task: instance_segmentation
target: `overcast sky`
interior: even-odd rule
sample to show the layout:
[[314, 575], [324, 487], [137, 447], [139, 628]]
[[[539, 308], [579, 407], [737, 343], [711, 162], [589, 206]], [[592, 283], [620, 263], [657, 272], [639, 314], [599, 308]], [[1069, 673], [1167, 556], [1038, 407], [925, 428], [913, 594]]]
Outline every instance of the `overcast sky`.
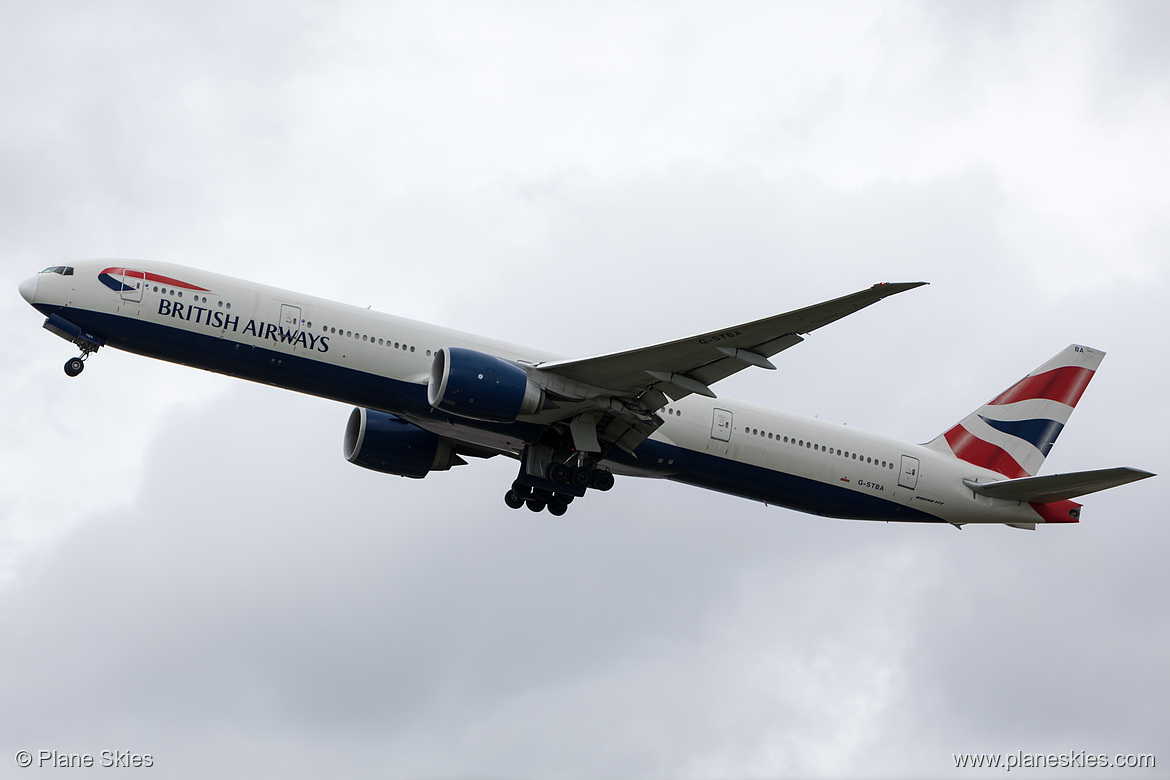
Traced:
[[1161, 2], [750, 3], [0, 2], [0, 361], [0, 763], [8, 777], [16, 750], [149, 752], [162, 777], [575, 777], [978, 776], [954, 769], [953, 752], [1155, 753], [1159, 768], [1124, 777], [1164, 776], [1170, 764], [1170, 525], [1160, 477], [1086, 498], [1082, 524], [1036, 530], [880, 524], [815, 518], [674, 484], [620, 479], [614, 490], [575, 502], [564, 518], [508, 510], [502, 500], [517, 465], [501, 458], [412, 481], [359, 470], [340, 456], [348, 407], [103, 349], [73, 381], [61, 371], [73, 348], [46, 332], [15, 286], [42, 267], [94, 256], [174, 261], [575, 356], [637, 346], [774, 314], [890, 280], [932, 282], [822, 330], [778, 358], [779, 372], [746, 372], [715, 387], [720, 393], [918, 442], [930, 439], [1073, 341], [1109, 354], [1041, 473], [1127, 465], [1165, 474], [1170, 194], [1170, 6]]

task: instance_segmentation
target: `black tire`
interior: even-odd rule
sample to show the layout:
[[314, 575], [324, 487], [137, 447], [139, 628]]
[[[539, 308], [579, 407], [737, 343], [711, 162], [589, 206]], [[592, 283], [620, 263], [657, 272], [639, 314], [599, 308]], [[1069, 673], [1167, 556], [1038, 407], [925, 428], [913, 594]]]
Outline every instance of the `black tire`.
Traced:
[[509, 490], [504, 496], [504, 500], [508, 507], [518, 510], [526, 503], [525, 499], [517, 495], [513, 490]]
[[574, 468], [571, 474], [572, 485], [579, 488], [587, 487], [591, 481], [592, 474], [591, 470], [582, 468]]
[[518, 479], [512, 483], [511, 492], [521, 499], [531, 496], [532, 489], [530, 486], [522, 484]]
[[567, 465], [560, 463], [553, 463], [548, 466], [547, 473], [548, 479], [555, 484], [568, 484], [570, 477], [570, 470]]
[[75, 357], [69, 360], [65, 363], [64, 370], [67, 376], [72, 377], [76, 377], [83, 371], [85, 364], [80, 358]]
[[528, 499], [526, 502], [527, 507], [530, 511], [538, 513], [544, 510], [546, 506], [546, 502], [534, 499]]
[[563, 516], [567, 511], [567, 505], [559, 501], [555, 501], [548, 504], [547, 507], [549, 513], [555, 516]]
[[602, 469], [598, 469], [592, 474], [591, 487], [602, 492], [610, 490], [614, 485], [615, 479], [611, 472]]

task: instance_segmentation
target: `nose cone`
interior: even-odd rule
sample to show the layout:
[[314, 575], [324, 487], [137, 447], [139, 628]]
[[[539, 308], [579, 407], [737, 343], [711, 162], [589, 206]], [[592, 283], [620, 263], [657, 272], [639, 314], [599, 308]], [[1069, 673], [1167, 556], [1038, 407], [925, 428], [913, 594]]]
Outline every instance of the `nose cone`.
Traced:
[[34, 276], [26, 279], [19, 284], [18, 289], [22, 297], [30, 304], [34, 304], [38, 283], [38, 277]]

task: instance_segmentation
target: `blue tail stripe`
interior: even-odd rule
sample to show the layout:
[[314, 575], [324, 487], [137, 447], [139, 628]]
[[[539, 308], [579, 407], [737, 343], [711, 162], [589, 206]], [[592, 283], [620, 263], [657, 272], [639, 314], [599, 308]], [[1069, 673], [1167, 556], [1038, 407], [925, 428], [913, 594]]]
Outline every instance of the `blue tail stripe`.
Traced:
[[1038, 449], [1046, 457], [1065, 425], [1055, 420], [1041, 418], [1016, 421], [1002, 421], [989, 418], [983, 415], [978, 416], [990, 426], [1002, 432], [1028, 442]]

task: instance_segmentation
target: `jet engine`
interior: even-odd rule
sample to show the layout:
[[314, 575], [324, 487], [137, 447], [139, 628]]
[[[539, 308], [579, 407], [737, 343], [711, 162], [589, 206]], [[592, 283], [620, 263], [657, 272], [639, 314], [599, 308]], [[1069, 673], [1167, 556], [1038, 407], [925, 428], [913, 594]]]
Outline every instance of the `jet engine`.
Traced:
[[354, 408], [349, 418], [344, 435], [343, 454], [348, 461], [364, 468], [380, 472], [420, 479], [431, 471], [447, 470], [456, 465], [461, 465], [466, 462], [456, 454], [449, 441], [395, 416], [362, 408]]
[[514, 422], [521, 414], [533, 414], [541, 410], [544, 404], [544, 392], [518, 364], [467, 348], [449, 347], [437, 351], [433, 362], [428, 383], [427, 397], [431, 407], [462, 417], [493, 422]]

